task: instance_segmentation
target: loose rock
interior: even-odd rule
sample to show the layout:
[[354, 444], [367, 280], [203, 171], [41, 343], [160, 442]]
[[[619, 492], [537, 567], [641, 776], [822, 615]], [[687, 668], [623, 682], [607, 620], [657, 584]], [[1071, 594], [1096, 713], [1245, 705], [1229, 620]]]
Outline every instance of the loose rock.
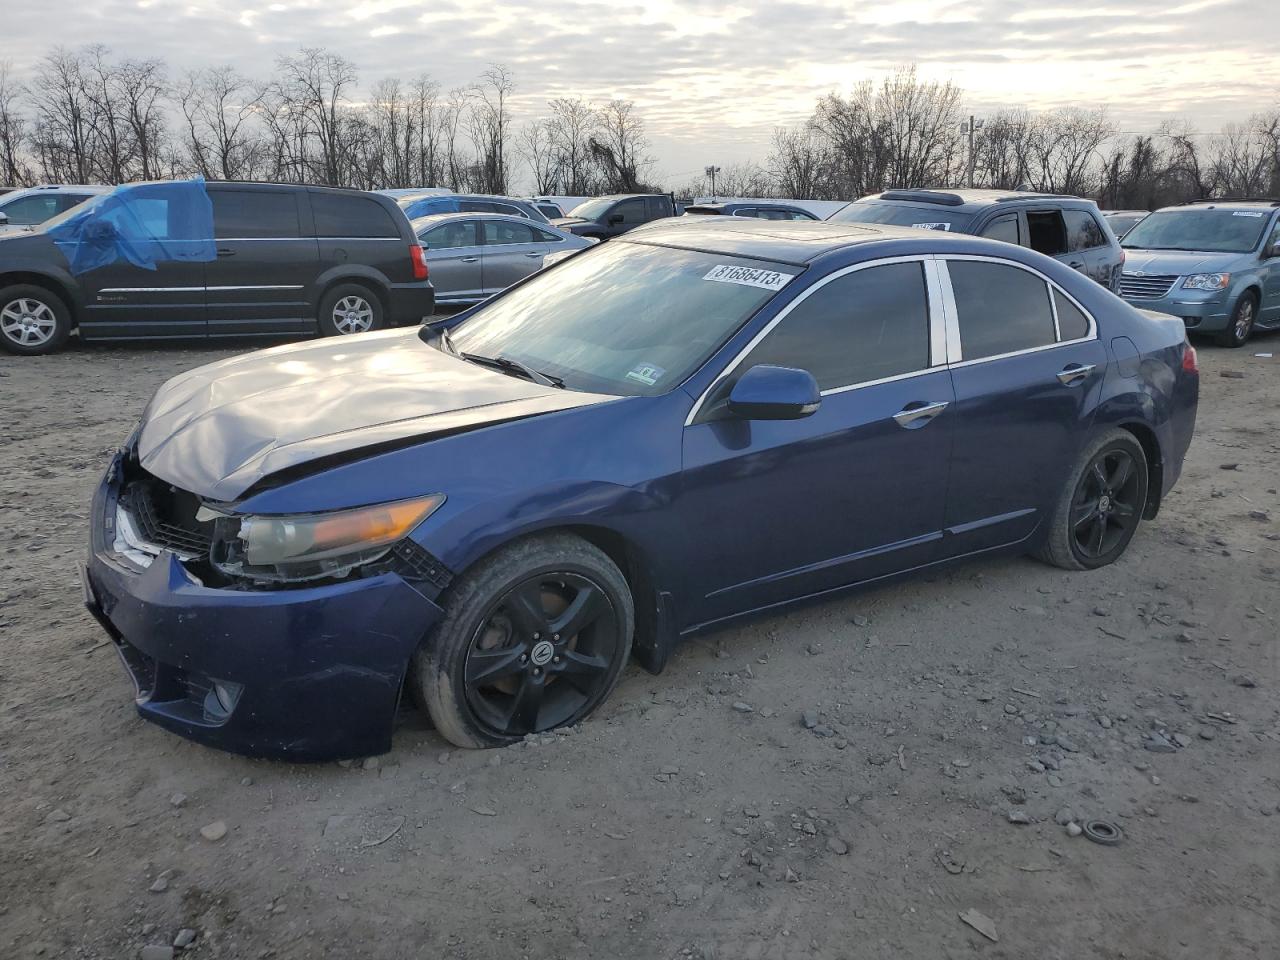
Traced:
[[175, 937], [173, 945], [175, 948], [184, 949], [194, 943], [198, 935], [196, 930], [189, 928], [184, 928], [179, 931]]
[[838, 837], [830, 837], [827, 842], [827, 846], [828, 850], [837, 855], [846, 855], [849, 851], [849, 847], [847, 843]]
[[200, 828], [200, 833], [203, 838], [211, 842], [216, 842], [222, 840], [226, 835], [228, 831], [226, 823], [221, 820], [217, 820]]

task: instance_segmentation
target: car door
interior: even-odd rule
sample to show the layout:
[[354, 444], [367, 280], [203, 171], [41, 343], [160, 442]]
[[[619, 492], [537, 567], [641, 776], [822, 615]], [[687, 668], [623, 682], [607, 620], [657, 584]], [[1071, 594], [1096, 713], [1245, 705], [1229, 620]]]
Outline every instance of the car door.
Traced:
[[[686, 426], [684, 437], [683, 515], [698, 518], [689, 540], [701, 551], [691, 592], [700, 598], [691, 618], [705, 622], [930, 562], [941, 538], [950, 445], [952, 386], [943, 358], [940, 298], [927, 257], [858, 265], [831, 275], [781, 312], [712, 386]], [[810, 370], [823, 393], [817, 412], [801, 420], [751, 422], [716, 416], [737, 375], [760, 363]]]
[[646, 204], [646, 197], [632, 197], [620, 201], [611, 208], [604, 219], [607, 236], [616, 236], [649, 221]]
[[540, 269], [546, 245], [539, 242], [534, 233], [534, 229], [528, 221], [504, 218], [492, 218], [481, 221], [483, 240], [482, 272], [484, 289], [490, 295], [498, 292]]
[[168, 250], [178, 249], [191, 236], [183, 199], [169, 195], [163, 183], [136, 188], [127, 199], [100, 214], [101, 222], [122, 233], [154, 263], [153, 270], [138, 266], [121, 257], [78, 276], [84, 298], [84, 309], [79, 326], [81, 338], [202, 337], [206, 332], [205, 298], [206, 262], [166, 259]]
[[1084, 261], [1083, 272], [1105, 288], [1112, 289], [1118, 282], [1122, 260], [1118, 246], [1113, 245], [1106, 232], [1091, 213], [1085, 210], [1067, 209], [1062, 214], [1067, 234], [1068, 257], [1077, 257]]
[[315, 318], [306, 291], [320, 273], [316, 240], [303, 230], [302, 190], [285, 188], [271, 189], [251, 185], [235, 186], [215, 184], [208, 187], [213, 209], [217, 257], [206, 269], [208, 331], [211, 336], [305, 333], [314, 330]]
[[483, 251], [477, 220], [450, 220], [427, 230], [420, 237], [426, 247], [425, 255], [437, 301], [477, 301], [486, 296], [482, 280], [482, 261]]
[[1259, 319], [1262, 323], [1270, 325], [1280, 322], [1280, 255], [1267, 256], [1272, 250], [1280, 254], [1280, 216], [1278, 216], [1262, 249], [1261, 271], [1263, 279], [1263, 291]]
[[1094, 322], [1076, 301], [1038, 272], [1026, 266], [997, 258], [949, 257], [942, 261], [942, 277], [947, 307], [947, 347], [956, 403], [952, 425], [953, 449], [946, 515], [946, 555], [961, 555], [1023, 540], [1035, 531], [1056, 498], [1077, 453], [1106, 370], [1107, 356]]

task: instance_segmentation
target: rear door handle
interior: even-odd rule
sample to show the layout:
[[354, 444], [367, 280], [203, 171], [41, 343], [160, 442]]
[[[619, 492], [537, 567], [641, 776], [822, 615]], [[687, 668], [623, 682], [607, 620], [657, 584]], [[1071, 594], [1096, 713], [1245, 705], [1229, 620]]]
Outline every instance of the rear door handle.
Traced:
[[530, 258], [539, 258], [543, 256], [543, 254], [539, 252], [528, 252], [523, 255]]
[[1084, 381], [1095, 368], [1094, 364], [1081, 365], [1073, 362], [1057, 374], [1057, 378], [1064, 386], [1073, 386]]
[[233, 256], [237, 253], [234, 249], [227, 248], [217, 248], [216, 253], [219, 258]]
[[901, 426], [908, 429], [920, 427], [925, 425], [941, 413], [949, 406], [949, 402], [938, 402], [928, 403], [918, 402], [909, 405], [892, 417]]
[[479, 261], [479, 257], [472, 256], [470, 257], [465, 257], [460, 259], [460, 262], [465, 263], [471, 263]]

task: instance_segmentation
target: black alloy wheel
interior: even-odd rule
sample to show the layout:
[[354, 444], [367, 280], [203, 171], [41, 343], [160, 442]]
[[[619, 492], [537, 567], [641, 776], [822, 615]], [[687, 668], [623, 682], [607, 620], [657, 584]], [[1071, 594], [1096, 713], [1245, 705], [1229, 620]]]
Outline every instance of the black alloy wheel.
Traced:
[[577, 573], [556, 572], [534, 576], [517, 585], [497, 601], [474, 634], [465, 658], [464, 675], [467, 702], [480, 724], [499, 737], [510, 738], [561, 726], [603, 697], [610, 685], [611, 668], [624, 648], [620, 620], [602, 586]]
[[1080, 479], [1072, 501], [1071, 520], [1072, 548], [1086, 565], [1096, 565], [1122, 550], [1132, 536], [1139, 522], [1145, 497], [1145, 485], [1140, 478], [1140, 471], [1145, 472], [1145, 464], [1140, 467], [1128, 450], [1112, 448], [1103, 451], [1095, 457]]

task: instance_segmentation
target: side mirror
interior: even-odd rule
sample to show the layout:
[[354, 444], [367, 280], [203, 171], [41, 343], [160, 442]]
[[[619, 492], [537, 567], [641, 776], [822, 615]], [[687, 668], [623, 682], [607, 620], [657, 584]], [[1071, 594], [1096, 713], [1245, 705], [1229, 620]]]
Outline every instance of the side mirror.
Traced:
[[624, 222], [623, 214], [618, 213], [614, 213], [609, 215], [607, 222], [610, 226], [618, 225]]
[[0, 212], [0, 225], [8, 224], [8, 217], [6, 213]]
[[[1271, 259], [1280, 257], [1280, 241], [1278, 241], [1263, 249], [1263, 259]], [[4, 217], [1, 213], [0, 217]]]
[[739, 378], [729, 394], [728, 409], [731, 416], [746, 420], [794, 420], [809, 416], [818, 409], [821, 398], [816, 379], [806, 370], [767, 365], [758, 365], [751, 368]]

